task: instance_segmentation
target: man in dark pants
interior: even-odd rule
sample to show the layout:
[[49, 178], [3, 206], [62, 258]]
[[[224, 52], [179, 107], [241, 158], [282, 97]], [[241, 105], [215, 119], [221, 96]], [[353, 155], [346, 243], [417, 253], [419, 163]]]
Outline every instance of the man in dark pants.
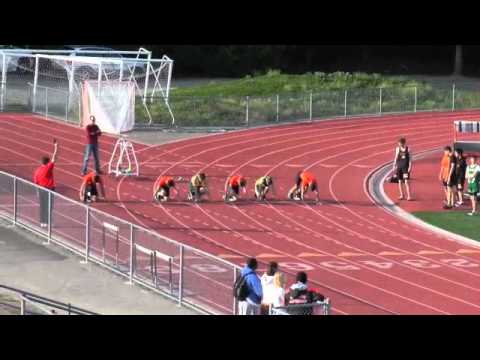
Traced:
[[93, 154], [94, 159], [95, 163], [95, 169], [98, 174], [101, 174], [99, 157], [98, 148], [98, 137], [102, 135], [100, 128], [96, 125], [95, 120], [96, 122], [95, 116], [90, 116], [91, 123], [86, 126], [87, 140], [83, 161], [82, 175], [86, 175], [87, 171], [88, 162], [89, 160], [90, 154]]
[[[57, 151], [58, 147], [56, 140], [54, 140], [54, 151], [52, 155], [51, 159], [47, 156], [42, 157], [42, 165], [35, 171], [34, 176], [34, 183], [39, 186], [49, 190], [54, 191], [55, 189], [55, 183], [53, 175], [54, 165], [56, 158]], [[42, 189], [38, 189], [38, 193], [40, 205], [40, 225], [43, 229], [48, 226], [49, 214], [49, 206], [48, 204], [49, 192]], [[53, 196], [52, 198], [51, 206], [53, 210]]]

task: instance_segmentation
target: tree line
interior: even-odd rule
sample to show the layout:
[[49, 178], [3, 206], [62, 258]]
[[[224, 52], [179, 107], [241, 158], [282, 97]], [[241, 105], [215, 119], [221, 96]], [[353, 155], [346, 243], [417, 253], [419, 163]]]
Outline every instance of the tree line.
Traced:
[[[165, 54], [175, 60], [175, 76], [241, 77], [258, 73], [264, 73], [269, 70], [279, 70], [286, 73], [296, 74], [310, 72], [333, 72], [337, 71], [352, 72], [363, 72], [401, 75], [410, 74], [447, 75], [454, 73], [472, 76], [480, 75], [480, 46], [438, 45], [403, 45], [280, 45], [175, 45], [144, 44], [140, 45], [109, 45], [110, 47], [121, 50], [134, 50], [141, 46], [153, 51], [154, 57], [159, 57]], [[31, 45], [27, 47], [42, 47]]]

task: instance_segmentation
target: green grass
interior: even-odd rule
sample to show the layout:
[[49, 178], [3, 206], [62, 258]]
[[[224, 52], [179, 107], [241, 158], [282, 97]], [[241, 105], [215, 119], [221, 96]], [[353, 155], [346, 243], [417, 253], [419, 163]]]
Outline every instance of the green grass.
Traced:
[[475, 240], [480, 241], [480, 215], [472, 216], [467, 216], [466, 212], [452, 211], [444, 212], [415, 212], [414, 215], [426, 222], [430, 224], [446, 230]]
[[382, 87], [401, 86], [412, 86], [419, 85], [422, 83], [400, 77], [386, 77], [379, 74], [353, 73], [338, 72], [332, 73], [326, 73], [318, 72], [299, 75], [283, 74], [277, 70], [271, 70], [265, 74], [253, 76], [247, 76], [241, 79], [218, 83], [212, 82], [205, 84], [184, 88], [178, 88], [171, 91], [171, 97], [194, 96], [219, 96], [223, 97], [228, 96], [270, 96], [278, 94], [306, 92], [312, 91], [316, 92], [320, 91], [341, 90], [348, 88]]
[[[246, 125], [246, 102], [249, 95], [249, 125], [268, 124], [277, 122], [303, 120], [309, 118], [310, 93], [312, 93], [312, 118], [323, 118], [344, 115], [345, 90], [348, 90], [347, 115], [375, 114], [379, 112], [379, 88], [382, 88], [382, 112], [413, 112], [415, 88], [417, 88], [417, 111], [450, 110], [452, 106], [452, 90], [447, 88], [437, 89], [426, 83], [400, 77], [383, 76], [379, 74], [351, 73], [338, 72], [334, 73], [309, 73], [301, 75], [282, 74], [278, 71], [269, 71], [268, 73], [225, 82], [204, 84], [185, 88], [178, 88], [171, 91], [169, 103], [179, 126], [200, 126], [237, 127]], [[456, 109], [480, 108], [480, 93], [464, 90], [459, 88], [456, 93]], [[164, 103], [160, 98], [148, 103], [148, 108], [154, 123], [167, 125], [172, 121]], [[147, 121], [147, 114], [141, 102], [137, 98], [136, 107], [136, 122], [141, 123]], [[277, 114], [277, 95], [279, 100], [278, 117]]]

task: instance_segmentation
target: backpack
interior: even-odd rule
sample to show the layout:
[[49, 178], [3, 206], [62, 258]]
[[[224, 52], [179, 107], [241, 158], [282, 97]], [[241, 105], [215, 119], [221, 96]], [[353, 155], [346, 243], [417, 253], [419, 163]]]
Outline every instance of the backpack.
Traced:
[[248, 296], [249, 292], [249, 287], [248, 289], [246, 278], [250, 273], [249, 273], [242, 276], [239, 276], [236, 280], [234, 284], [233, 291], [233, 296], [239, 301], [245, 301]]

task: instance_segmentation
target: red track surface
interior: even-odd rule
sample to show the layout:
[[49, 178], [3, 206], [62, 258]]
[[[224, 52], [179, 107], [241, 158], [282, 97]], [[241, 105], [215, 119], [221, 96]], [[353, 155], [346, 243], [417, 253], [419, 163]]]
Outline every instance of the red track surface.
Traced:
[[[480, 251], [418, 228], [395, 217], [373, 204], [365, 190], [365, 180], [374, 169], [392, 159], [394, 147], [399, 136], [406, 136], [413, 151], [418, 152], [439, 147], [451, 141], [451, 124], [454, 119], [471, 119], [480, 117], [479, 111], [392, 116], [299, 124], [248, 130], [154, 146], [137, 145], [137, 150], [142, 176], [138, 178], [107, 179], [109, 202], [94, 205], [102, 210], [152, 229], [162, 234], [238, 263], [242, 262], [245, 255], [254, 255], [263, 261], [278, 260], [282, 268], [293, 270], [306, 269], [313, 284], [332, 299], [335, 314], [480, 314]], [[59, 138], [60, 148], [56, 177], [58, 192], [77, 198], [83, 147], [83, 130], [30, 115], [2, 114], [0, 118], [1, 149], [4, 154], [1, 169], [30, 179], [41, 154], [51, 151], [51, 137]], [[220, 200], [227, 175], [239, 172], [249, 179], [249, 198], [255, 177], [268, 173], [274, 176], [279, 197], [284, 197], [298, 170], [307, 168], [317, 174], [323, 205], [316, 205], [277, 201], [262, 204], [246, 201], [228, 206]], [[157, 176], [165, 173], [186, 178], [203, 169], [209, 178], [212, 197], [210, 202], [195, 205], [183, 201], [160, 205], [151, 203], [152, 186]], [[115, 139], [103, 137], [101, 144], [103, 164], [108, 160]], [[185, 199], [186, 183], [181, 185], [180, 198]]]

